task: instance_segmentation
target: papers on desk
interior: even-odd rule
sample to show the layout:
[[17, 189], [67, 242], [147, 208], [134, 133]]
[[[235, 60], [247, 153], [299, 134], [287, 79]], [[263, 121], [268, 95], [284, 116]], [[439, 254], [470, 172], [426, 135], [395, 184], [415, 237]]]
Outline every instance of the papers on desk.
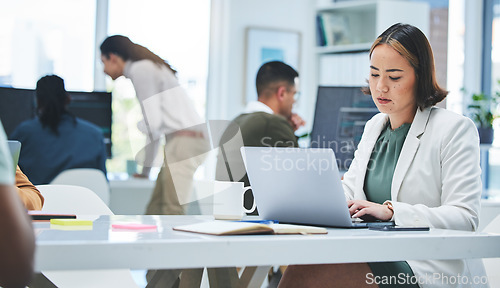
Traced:
[[237, 235], [260, 234], [327, 234], [327, 230], [325, 228], [301, 225], [281, 224], [267, 224], [243, 222], [223, 221], [214, 220], [216, 221], [203, 222], [187, 225], [173, 227], [174, 230], [181, 231], [214, 235]]
[[301, 234], [305, 235], [310, 234], [326, 234], [328, 233], [326, 229], [322, 227], [307, 226], [303, 225], [281, 224], [269, 224], [269, 225], [273, 230], [275, 234]]
[[27, 212], [31, 217], [33, 221], [49, 221], [52, 219], [75, 219], [77, 218], [75, 214], [70, 214], [52, 213], [43, 211], [35, 210], [31, 210]]
[[117, 224], [112, 224], [112, 228], [118, 230], [152, 230], [156, 231], [157, 230], [157, 226], [155, 225], [151, 225], [139, 223], [115, 223]]
[[72, 219], [52, 219], [51, 218], [50, 223], [56, 225], [75, 226], [91, 226], [93, 225], [93, 221], [88, 220]]
[[93, 228], [93, 221], [88, 220], [74, 219], [51, 219], [50, 222], [51, 226], [50, 224], [51, 229], [58, 230], [76, 231], [79, 230], [92, 230]]

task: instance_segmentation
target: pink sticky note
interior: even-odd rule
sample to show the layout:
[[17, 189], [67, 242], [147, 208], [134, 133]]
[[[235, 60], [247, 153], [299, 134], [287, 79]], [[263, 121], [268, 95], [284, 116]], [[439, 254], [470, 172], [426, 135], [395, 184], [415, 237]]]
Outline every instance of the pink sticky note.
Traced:
[[117, 229], [122, 229], [143, 230], [147, 230], [156, 229], [157, 227], [156, 225], [152, 225], [136, 223], [126, 223], [122, 224], [112, 224], [112, 228]]

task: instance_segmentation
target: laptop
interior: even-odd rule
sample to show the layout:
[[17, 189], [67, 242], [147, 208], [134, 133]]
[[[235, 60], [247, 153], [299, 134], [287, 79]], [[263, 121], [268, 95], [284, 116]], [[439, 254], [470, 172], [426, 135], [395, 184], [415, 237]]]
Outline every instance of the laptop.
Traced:
[[16, 172], [18, 163], [21, 149], [21, 144], [19, 141], [13, 140], [8, 140], [8, 145], [12, 158], [14, 175]]
[[356, 228], [365, 228], [373, 226], [394, 226], [394, 222], [366, 222], [351, 218], [347, 205], [335, 156], [332, 149], [316, 148], [305, 149], [297, 148], [265, 147], [242, 147], [241, 152], [261, 219], [268, 219], [277, 220], [281, 222], [333, 227]]

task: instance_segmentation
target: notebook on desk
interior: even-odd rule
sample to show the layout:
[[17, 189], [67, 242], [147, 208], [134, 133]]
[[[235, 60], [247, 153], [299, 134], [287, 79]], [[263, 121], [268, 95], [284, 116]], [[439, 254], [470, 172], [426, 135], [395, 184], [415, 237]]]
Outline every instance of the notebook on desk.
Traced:
[[309, 149], [268, 147], [242, 147], [241, 152], [261, 219], [275, 219], [281, 222], [335, 227], [354, 228], [364, 228], [372, 226], [393, 226], [394, 222], [366, 222], [352, 219], [348, 210], [335, 156], [333, 150], [329, 149], [313, 148]]

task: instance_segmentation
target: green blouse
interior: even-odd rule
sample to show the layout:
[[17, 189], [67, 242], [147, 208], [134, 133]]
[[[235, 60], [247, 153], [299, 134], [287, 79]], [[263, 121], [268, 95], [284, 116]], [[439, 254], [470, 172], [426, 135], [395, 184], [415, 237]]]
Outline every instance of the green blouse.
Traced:
[[367, 168], [364, 184], [364, 190], [368, 201], [375, 202], [381, 204], [387, 200], [391, 200], [391, 187], [394, 171], [406, 137], [411, 125], [407, 122], [394, 130], [391, 129], [390, 122], [387, 126], [382, 132], [377, 140], [371, 155]]

